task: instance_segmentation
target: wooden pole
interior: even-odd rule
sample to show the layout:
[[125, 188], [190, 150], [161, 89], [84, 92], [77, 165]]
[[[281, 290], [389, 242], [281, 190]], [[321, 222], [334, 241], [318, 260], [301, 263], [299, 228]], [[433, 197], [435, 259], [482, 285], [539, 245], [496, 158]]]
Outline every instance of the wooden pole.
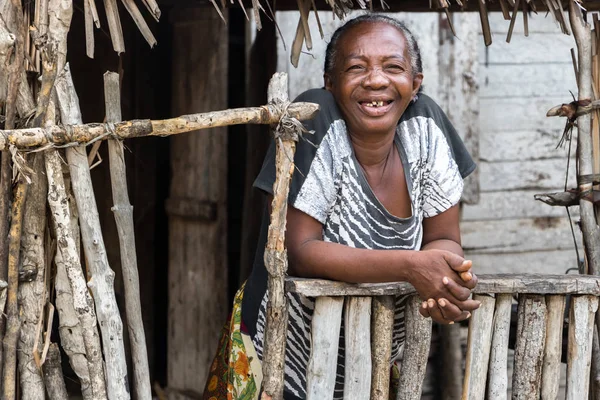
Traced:
[[[265, 330], [265, 351], [263, 359], [263, 368], [264, 374], [262, 399], [283, 400], [285, 352], [288, 314], [284, 286], [284, 282], [288, 266], [287, 254], [284, 246], [289, 187], [294, 168], [293, 159], [296, 147], [296, 142], [288, 137], [289, 132], [275, 132], [277, 144], [276, 161], [276, 178], [273, 188], [272, 210], [268, 232], [268, 238], [264, 256], [265, 265], [268, 272], [268, 291], [267, 318]], [[287, 73], [276, 73], [269, 83], [268, 94], [269, 103], [282, 108], [288, 103], [287, 84]]]
[[[578, 51], [578, 100], [591, 100], [593, 95], [592, 90], [592, 69], [591, 32], [590, 25], [585, 22], [580, 8], [574, 1], [570, 0], [569, 5], [569, 16]], [[591, 192], [593, 188], [592, 182], [580, 181], [582, 176], [593, 174], [593, 161], [591, 127], [591, 114], [585, 114], [577, 117], [578, 136], [577, 134], [578, 188], [580, 194]], [[580, 207], [581, 225], [586, 254], [591, 274], [598, 275], [600, 271], [600, 229], [597, 224], [593, 202], [588, 201], [580, 201]]]
[[[114, 206], [112, 208], [114, 214], [119, 237], [122, 270], [124, 283], [127, 323], [132, 355], [134, 392], [138, 400], [148, 400], [152, 398], [150, 382], [150, 376], [140, 298], [140, 293], [133, 218], [133, 208], [130, 203], [127, 188], [125, 164], [123, 145], [120, 141], [112, 139], [108, 141], [111, 182]], [[119, 122], [121, 118], [121, 108], [119, 82], [119, 74], [108, 72], [104, 74], [104, 82], [106, 117], [108, 122]]]
[[[21, 323], [18, 350], [19, 376], [22, 400], [42, 400], [46, 397], [42, 373], [36, 364], [33, 354], [35, 350], [42, 352], [43, 340], [37, 340], [38, 332], [37, 327], [43, 325], [45, 306], [48, 300], [48, 293], [46, 289], [46, 256], [44, 246], [46, 237], [45, 233], [47, 220], [46, 213], [47, 181], [40, 172], [43, 171], [43, 154], [39, 153], [33, 156], [32, 168], [39, 173], [32, 174], [24, 211], [20, 263], [22, 273], [27, 272], [28, 278], [20, 281], [18, 289], [19, 313], [21, 317]], [[34, 347], [37, 342], [39, 347]]]
[[485, 395], [486, 380], [488, 373], [488, 367], [492, 338], [493, 318], [496, 298], [486, 295], [474, 295], [473, 298], [482, 302], [480, 308], [474, 311], [469, 326], [465, 373], [462, 398], [464, 400], [483, 400]]
[[407, 301], [405, 307], [405, 319], [406, 333], [404, 354], [400, 370], [400, 375], [399, 388], [397, 396], [397, 400], [417, 400], [421, 399], [422, 384], [425, 374], [429, 353], [431, 337], [431, 330], [432, 322], [430, 318], [425, 318], [421, 316], [418, 310], [421, 304], [421, 301], [418, 295], [413, 295]]
[[371, 297], [347, 297], [344, 313], [345, 353], [344, 382], [344, 399], [351, 400], [360, 400], [369, 398], [371, 383], [371, 334], [370, 329]]
[[501, 294], [496, 297], [496, 302], [493, 320], [493, 331], [488, 374], [487, 397], [490, 399], [495, 399], [499, 400], [507, 398], [508, 380], [507, 362], [510, 324], [512, 300], [512, 295], [508, 294]]
[[49, 400], [68, 400], [69, 398], [63, 376], [62, 371], [60, 350], [58, 344], [54, 343], [49, 345], [46, 361], [43, 365], [45, 386], [48, 392]]
[[339, 338], [341, 325], [344, 301], [344, 297], [318, 297], [315, 301], [315, 306], [312, 320], [311, 337], [311, 353], [307, 370], [307, 400], [319, 400], [326, 396], [332, 397], [335, 388], [338, 354]]
[[547, 328], [546, 332], [542, 376], [541, 396], [542, 400], [552, 400], [557, 398], [559, 391], [563, 328], [565, 301], [565, 296], [557, 295], [546, 295], [547, 317]]
[[573, 400], [588, 399], [590, 373], [594, 318], [596, 312], [598, 308], [598, 298], [593, 296], [573, 296], [571, 300], [567, 362], [567, 389], [566, 400]]
[[392, 341], [394, 320], [395, 300], [395, 296], [379, 296], [373, 298], [372, 303], [371, 335], [372, 363], [371, 393], [370, 398], [373, 400], [387, 400], [389, 397], [390, 375], [390, 362], [392, 347]]
[[3, 342], [4, 358], [4, 362], [2, 382], [2, 400], [14, 400], [16, 397], [16, 381], [17, 347], [20, 324], [17, 295], [19, 282], [18, 273], [23, 214], [28, 185], [25, 181], [24, 177], [20, 177], [15, 192], [12, 207], [12, 215], [11, 226], [8, 240], [9, 244], [8, 263], [8, 290], [6, 310], [7, 322], [6, 333]]
[[[81, 234], [85, 256], [91, 277], [87, 285], [92, 291], [101, 332], [105, 362], [109, 366], [106, 370], [107, 394], [110, 399], [129, 399], [127, 368], [124, 349], [123, 336], [123, 327], [116, 301], [114, 289], [114, 273], [108, 264], [96, 203], [94, 196], [86, 150], [84, 146], [67, 148], [66, 153], [71, 175], [73, 189], [75, 196], [80, 219]], [[68, 124], [74, 124], [81, 123], [81, 115], [77, 97], [69, 70], [66, 68], [56, 81], [56, 90], [60, 106], [62, 121]]]
[[544, 295], [524, 295], [519, 297], [518, 319], [517, 330], [517, 339], [515, 347], [513, 378], [513, 384], [512, 388], [514, 400], [540, 398], [541, 390], [541, 375], [544, 353], [546, 325], [546, 307]]
[[[73, 124], [69, 126], [57, 125], [45, 128], [30, 128], [14, 130], [0, 130], [0, 150], [6, 150], [11, 144], [20, 150], [32, 150], [47, 147], [80, 144], [87, 144], [95, 140], [104, 140], [112, 137], [120, 139], [148, 136], [168, 136], [203, 129], [242, 124], [277, 124], [284, 110], [270, 104], [261, 107], [232, 109], [228, 110], [186, 115], [165, 120], [140, 120], [126, 121], [114, 124], [93, 123], [89, 124]], [[288, 115], [301, 121], [313, 118], [318, 111], [318, 105], [311, 103], [291, 103], [287, 109]]]

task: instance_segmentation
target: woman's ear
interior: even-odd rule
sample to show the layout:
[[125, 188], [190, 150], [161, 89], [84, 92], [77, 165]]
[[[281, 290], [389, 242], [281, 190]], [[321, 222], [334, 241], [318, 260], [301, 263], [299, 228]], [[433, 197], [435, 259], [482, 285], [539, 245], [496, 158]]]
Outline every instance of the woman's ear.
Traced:
[[417, 95], [421, 86], [423, 79], [423, 73], [418, 73], [414, 75], [413, 80], [413, 97]]
[[326, 72], [323, 76], [324, 80], [324, 85], [326, 90], [331, 91], [332, 89], [332, 80], [329, 74], [327, 73]]

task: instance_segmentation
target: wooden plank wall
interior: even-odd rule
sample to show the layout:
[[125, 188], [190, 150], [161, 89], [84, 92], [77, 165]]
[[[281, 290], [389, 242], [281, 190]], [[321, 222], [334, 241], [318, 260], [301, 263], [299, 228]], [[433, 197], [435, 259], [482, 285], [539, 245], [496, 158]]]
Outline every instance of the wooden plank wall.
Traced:
[[[554, 208], [533, 200], [534, 193], [559, 191], [564, 184], [566, 168], [566, 149], [556, 149], [565, 121], [544, 117], [548, 108], [570, 100], [569, 89], [576, 93], [576, 85], [569, 52], [574, 43], [572, 37], [561, 34], [554, 22], [542, 14], [530, 16], [529, 37], [524, 37], [522, 21], [518, 18], [510, 45], [505, 41], [508, 24], [499, 13], [491, 13], [490, 24], [494, 36], [492, 46], [485, 48], [481, 34], [478, 41], [480, 121], [480, 202], [474, 205], [464, 205], [461, 227], [465, 251], [482, 272], [509, 272], [564, 273], [567, 268], [577, 266], [572, 238], [565, 210]], [[575, 182], [572, 173], [569, 182], [572, 188]]]

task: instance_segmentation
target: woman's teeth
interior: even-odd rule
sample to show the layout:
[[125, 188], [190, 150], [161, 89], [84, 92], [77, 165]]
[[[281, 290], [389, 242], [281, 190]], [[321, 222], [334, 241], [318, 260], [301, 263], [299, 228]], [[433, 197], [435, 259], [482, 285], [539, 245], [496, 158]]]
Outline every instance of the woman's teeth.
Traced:
[[366, 106], [371, 107], [381, 107], [385, 104], [384, 103], [383, 101], [371, 101], [373, 102], [365, 103], [364, 103]]

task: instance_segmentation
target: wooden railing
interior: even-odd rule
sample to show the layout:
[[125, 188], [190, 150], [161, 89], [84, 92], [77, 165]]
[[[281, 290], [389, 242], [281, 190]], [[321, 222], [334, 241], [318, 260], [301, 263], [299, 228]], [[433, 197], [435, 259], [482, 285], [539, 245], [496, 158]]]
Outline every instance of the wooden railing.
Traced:
[[[569, 294], [568, 341], [566, 391], [568, 400], [588, 399], [594, 320], [600, 294], [600, 278], [578, 275], [482, 275], [473, 296], [482, 303], [470, 319], [462, 399], [506, 399], [508, 387], [508, 339], [513, 301], [518, 302], [517, 331], [512, 382], [512, 399], [556, 399], [559, 389], [565, 303]], [[406, 338], [401, 366], [398, 399], [420, 399], [431, 337], [431, 320], [423, 318], [418, 311], [421, 300], [409, 283], [357, 284], [295, 278], [287, 278], [285, 290], [317, 298], [312, 323], [312, 348], [307, 374], [307, 399], [332, 399], [335, 383], [339, 335], [343, 312], [345, 324], [345, 370], [344, 399], [388, 399], [394, 306], [394, 295], [409, 295], [405, 312]]]

